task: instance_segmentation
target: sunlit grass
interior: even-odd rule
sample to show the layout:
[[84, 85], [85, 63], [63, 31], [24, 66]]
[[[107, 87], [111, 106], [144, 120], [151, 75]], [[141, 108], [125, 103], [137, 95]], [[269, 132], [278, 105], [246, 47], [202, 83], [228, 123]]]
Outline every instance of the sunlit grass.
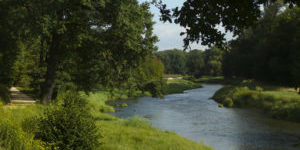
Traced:
[[224, 80], [224, 77], [222, 76], [203, 76], [197, 79], [195, 79], [195, 82], [215, 82]]
[[165, 131], [161, 131], [157, 129], [152, 127], [146, 120], [136, 117], [124, 120], [108, 121], [99, 121], [98, 123], [101, 127], [104, 139], [102, 139], [103, 145], [98, 149], [103, 150], [156, 150], [165, 150], [169, 149], [174, 150], [212, 150], [207, 146], [206, 146], [201, 143], [194, 142], [185, 138], [181, 137], [173, 132]]
[[32, 131], [34, 131], [35, 127], [36, 124], [32, 124], [29, 120], [41, 114], [45, 106], [35, 105], [34, 106], [30, 106], [11, 109], [4, 106], [0, 108], [0, 140], [1, 142], [0, 149], [4, 149], [25, 150], [37, 150], [42, 148], [42, 142], [38, 140], [34, 139], [34, 135]]

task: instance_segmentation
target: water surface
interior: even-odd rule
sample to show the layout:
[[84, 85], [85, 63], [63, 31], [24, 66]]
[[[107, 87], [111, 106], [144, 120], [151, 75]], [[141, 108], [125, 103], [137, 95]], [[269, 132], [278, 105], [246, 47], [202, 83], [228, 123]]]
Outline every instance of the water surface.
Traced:
[[261, 111], [232, 108], [219, 108], [217, 103], [210, 99], [217, 90], [223, 86], [220, 85], [206, 85], [202, 88], [186, 91], [182, 94], [177, 94], [167, 95], [164, 99], [152, 98], [148, 97], [116, 102], [114, 103], [123, 103], [125, 102], [130, 106], [125, 108], [116, 108], [117, 112], [111, 114], [123, 118], [131, 117], [136, 115], [147, 118], [152, 125], [160, 129], [173, 131], [183, 136], [195, 141], [202, 141], [206, 144], [210, 145], [216, 150], [300, 150], [300, 124], [275, 120], [265, 116]]

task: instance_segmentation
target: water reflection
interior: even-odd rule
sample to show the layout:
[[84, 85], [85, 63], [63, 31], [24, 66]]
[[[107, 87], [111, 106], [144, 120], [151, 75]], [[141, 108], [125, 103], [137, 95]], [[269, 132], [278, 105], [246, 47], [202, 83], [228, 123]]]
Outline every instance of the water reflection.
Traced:
[[[261, 112], [254, 110], [236, 109], [219, 108], [217, 103], [209, 99], [222, 85], [206, 85], [202, 88], [187, 91], [182, 94], [175, 94], [166, 96], [164, 100], [149, 97], [130, 100], [127, 100], [129, 107], [125, 108], [117, 108], [117, 112], [113, 113], [113, 115], [124, 118], [136, 115], [147, 118], [153, 126], [165, 130], [170, 130], [176, 132], [182, 136], [189, 138], [195, 141], [204, 141], [204, 143], [210, 145], [217, 150], [299, 150], [300, 132], [300, 124], [281, 121], [271, 119], [265, 116]], [[125, 101], [119, 101], [116, 103], [121, 103]]]

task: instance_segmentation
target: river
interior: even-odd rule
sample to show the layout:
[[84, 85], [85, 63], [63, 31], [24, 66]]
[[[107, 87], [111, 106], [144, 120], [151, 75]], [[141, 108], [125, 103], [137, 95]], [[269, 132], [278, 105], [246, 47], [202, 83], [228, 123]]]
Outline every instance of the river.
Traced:
[[180, 135], [195, 141], [200, 141], [211, 146], [216, 150], [300, 150], [300, 124], [283, 121], [275, 120], [268, 117], [261, 112], [251, 109], [225, 108], [219, 108], [217, 103], [210, 99], [216, 91], [222, 87], [222, 85], [216, 85], [204, 84], [203, 88], [188, 90], [181, 94], [174, 94], [168, 95], [163, 99], [147, 97], [128, 100], [124, 101], [124, 100], [117, 101], [114, 103], [127, 103], [130, 107], [122, 108], [116, 108], [116, 112], [111, 114], [123, 118], [131, 117], [136, 115], [147, 118], [154, 127], [164, 130], [174, 131]]

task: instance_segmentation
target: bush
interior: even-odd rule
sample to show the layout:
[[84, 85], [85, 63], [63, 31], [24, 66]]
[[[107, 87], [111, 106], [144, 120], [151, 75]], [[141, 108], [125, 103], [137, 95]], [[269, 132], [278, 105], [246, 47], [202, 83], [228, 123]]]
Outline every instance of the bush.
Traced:
[[74, 92], [69, 91], [62, 95], [59, 95], [56, 104], [51, 105], [45, 112], [43, 116], [38, 119], [38, 131], [35, 133], [37, 138], [45, 142], [45, 147], [49, 149], [79, 150], [83, 149], [86, 150], [90, 150], [96, 148], [100, 144], [98, 140], [100, 138], [100, 134], [98, 133], [98, 129], [96, 125], [93, 117], [90, 113], [89, 107], [87, 107], [87, 101], [81, 96]]
[[145, 86], [145, 90], [150, 92], [151, 93], [153, 97], [163, 97], [164, 92], [165, 93], [166, 88], [167, 84], [166, 86], [166, 81], [163, 79], [159, 80], [150, 82]]
[[5, 104], [10, 102], [9, 91], [7, 87], [1, 84], [0, 85], [0, 104], [1, 102]]
[[88, 103], [88, 107], [90, 108], [93, 115], [97, 115], [100, 112], [106, 113], [113, 112], [115, 111], [113, 107], [105, 104], [105, 103], [109, 98], [110, 94], [108, 92], [100, 91], [101, 92], [93, 93], [92, 92], [87, 95], [82, 92], [79, 93], [86, 98], [84, 99], [87, 99]]
[[231, 98], [227, 97], [224, 101], [223, 104], [224, 102], [224, 106], [229, 107], [233, 107], [233, 102]]
[[232, 97], [233, 93], [236, 91], [236, 87], [232, 86], [224, 86], [224, 87], [220, 89], [214, 94], [212, 98], [218, 102], [220, 103], [224, 103], [222, 102], [228, 97]]

